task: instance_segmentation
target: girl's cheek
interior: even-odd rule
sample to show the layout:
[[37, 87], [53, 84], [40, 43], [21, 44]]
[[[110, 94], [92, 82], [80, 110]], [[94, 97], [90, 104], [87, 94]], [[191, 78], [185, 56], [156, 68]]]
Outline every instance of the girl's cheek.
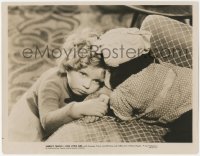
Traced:
[[101, 87], [97, 86], [92, 86], [90, 91], [91, 93], [90, 94], [95, 92]]
[[82, 86], [82, 85], [84, 82], [84, 78], [80, 77], [77, 79], [77, 84]]

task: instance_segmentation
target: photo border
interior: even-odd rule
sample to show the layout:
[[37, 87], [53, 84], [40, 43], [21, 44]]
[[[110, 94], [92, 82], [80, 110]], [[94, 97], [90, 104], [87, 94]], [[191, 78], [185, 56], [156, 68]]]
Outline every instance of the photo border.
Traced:
[[[199, 54], [198, 43], [199, 39], [197, 34], [199, 31], [199, 13], [198, 2], [190, 1], [192, 2], [178, 1], [170, 2], [164, 1], [160, 2], [154, 1], [132, 2], [128, 1], [118, 2], [81, 2], [56, 2], [51, 1], [47, 2], [25, 2], [27, 3], [19, 2], [2, 2], [2, 15], [4, 15], [2, 19], [2, 38], [4, 38], [2, 41], [2, 54], [3, 88], [3, 103], [2, 109], [3, 119], [2, 124], [3, 131], [3, 135], [2, 139], [3, 145], [3, 153], [10, 153], [14, 154], [18, 153], [25, 154], [32, 153], [65, 154], [81, 154], [86, 153], [91, 154], [95, 154], [99, 153], [104, 154], [150, 154], [156, 154], [160, 153], [167, 154], [194, 154], [198, 152], [199, 136], [199, 129], [197, 126], [199, 125], [198, 114], [198, 98], [199, 92], [198, 88], [199, 84], [198, 80], [199, 78], [199, 68], [198, 70], [199, 62]], [[31, 143], [23, 142], [10, 142], [7, 140], [8, 120], [8, 71], [8, 22], [8, 6], [13, 5], [132, 5], [130, 4], [139, 5], [154, 5], [152, 4], [161, 5], [193, 5], [193, 29], [192, 33], [193, 41], [193, 88], [193, 135], [193, 143], [112, 143], [83, 143], [65, 142], [67, 143], [59, 142], [54, 143], [36, 142], [29, 142]], [[105, 147], [94, 147], [82, 149], [77, 148], [73, 149], [69, 149], [64, 150], [60, 149], [46, 149], [46, 145], [52, 145], [50, 144], [63, 145], [80, 145], [97, 145], [101, 146], [105, 144]], [[109, 147], [109, 145], [123, 145], [123, 147]], [[151, 148], [155, 146], [157, 148]], [[132, 145], [131, 147], [128, 145]]]

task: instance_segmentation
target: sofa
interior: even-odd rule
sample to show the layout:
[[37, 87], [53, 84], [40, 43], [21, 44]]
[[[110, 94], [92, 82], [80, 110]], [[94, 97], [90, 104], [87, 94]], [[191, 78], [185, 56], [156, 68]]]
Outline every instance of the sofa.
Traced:
[[[46, 142], [141, 142], [145, 143], [162, 142], [167, 142], [164, 138], [165, 135], [170, 132], [170, 128], [166, 126], [161, 125], [147, 124], [142, 121], [133, 119], [126, 121], [122, 121], [115, 117], [116, 116], [108, 115], [93, 123], [87, 123], [80, 119], [64, 125], [61, 127], [46, 140]], [[170, 18], [157, 15], [150, 15], [145, 18], [142, 24], [140, 29], [149, 31], [152, 33], [151, 44], [151, 50], [150, 55], [164, 62], [168, 62], [178, 66], [192, 68], [192, 27], [188, 25], [175, 20]]]

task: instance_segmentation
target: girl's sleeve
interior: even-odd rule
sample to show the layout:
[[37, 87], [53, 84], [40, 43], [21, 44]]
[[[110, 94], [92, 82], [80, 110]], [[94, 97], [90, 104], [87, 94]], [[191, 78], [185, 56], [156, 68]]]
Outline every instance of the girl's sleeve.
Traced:
[[60, 90], [59, 86], [56, 83], [51, 81], [46, 81], [48, 82], [44, 82], [39, 88], [38, 93], [38, 105], [40, 117], [42, 117], [46, 115], [47, 113], [55, 110], [59, 108], [60, 104], [59, 100], [60, 98], [61, 93], [60, 95], [61, 88]]
[[46, 81], [39, 87], [38, 92], [38, 106], [40, 119], [42, 126], [43, 127], [45, 131], [50, 133], [54, 131], [58, 128], [64, 124], [69, 122], [73, 120], [70, 115], [70, 110], [73, 104], [73, 102], [68, 104], [63, 107], [62, 108], [60, 103], [61, 93], [61, 86], [55, 82], [53, 81]]

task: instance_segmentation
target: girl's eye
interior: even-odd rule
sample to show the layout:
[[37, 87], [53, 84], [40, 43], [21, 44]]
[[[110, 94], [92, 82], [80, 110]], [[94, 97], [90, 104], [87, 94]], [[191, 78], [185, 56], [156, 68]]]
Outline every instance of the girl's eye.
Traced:
[[79, 73], [84, 77], [88, 76], [85, 74], [87, 73], [82, 72]]
[[101, 82], [98, 80], [93, 80], [93, 83], [96, 85], [101, 85]]
[[94, 85], [99, 85], [99, 81], [95, 80], [92, 81]]

